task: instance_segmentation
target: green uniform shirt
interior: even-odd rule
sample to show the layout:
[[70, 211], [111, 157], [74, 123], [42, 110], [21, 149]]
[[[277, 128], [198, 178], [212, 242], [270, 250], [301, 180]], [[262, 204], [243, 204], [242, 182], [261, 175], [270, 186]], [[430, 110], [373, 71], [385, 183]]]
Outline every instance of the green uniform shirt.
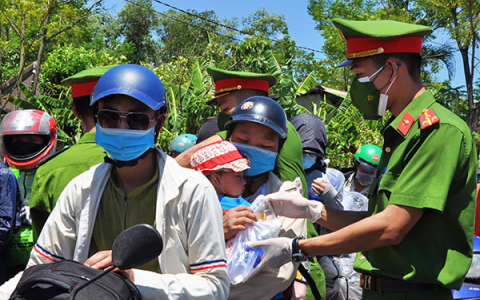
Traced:
[[[155, 175], [145, 184], [130, 191], [125, 195], [124, 191], [115, 184], [112, 175], [108, 180], [100, 202], [95, 221], [91, 244], [89, 251], [89, 257], [99, 251], [104, 250], [111, 250], [115, 238], [124, 230], [136, 224], [145, 223], [155, 227], [156, 204], [159, 175], [159, 171], [157, 166]], [[152, 271], [160, 273], [160, 267], [157, 259], [137, 268]]]
[[[293, 181], [297, 177], [301, 178], [304, 196], [308, 196], [308, 189], [306, 181], [306, 176], [304, 171], [302, 158], [303, 152], [301, 139], [298, 133], [290, 122], [287, 122], [288, 124], [287, 138], [284, 143], [280, 153], [278, 154], [275, 165], [275, 169], [277, 172], [279, 178], [283, 181]], [[226, 139], [227, 131], [222, 131], [217, 133], [219, 135], [224, 139]]]
[[[424, 214], [398, 245], [379, 248], [358, 254], [354, 267], [358, 271], [362, 273], [399, 279], [409, 282], [430, 283], [437, 284], [452, 289], [459, 289], [472, 261], [476, 187], [476, 148], [469, 129], [461, 119], [435, 101], [430, 91], [426, 91], [409, 104], [402, 113], [391, 121], [384, 130], [384, 145], [377, 175], [371, 186], [368, 214], [373, 215], [384, 210], [388, 203], [424, 209]], [[431, 108], [440, 121], [422, 129], [419, 116], [427, 108]], [[410, 126], [405, 136], [401, 133]], [[411, 114], [410, 120], [406, 113]]]
[[49, 215], [53, 209], [58, 198], [65, 187], [72, 179], [87, 170], [92, 166], [102, 162], [106, 154], [102, 147], [95, 144], [95, 132], [85, 133], [76, 144], [56, 155], [38, 168], [35, 177], [31, 194], [30, 203], [30, 210], [34, 240], [36, 241]]

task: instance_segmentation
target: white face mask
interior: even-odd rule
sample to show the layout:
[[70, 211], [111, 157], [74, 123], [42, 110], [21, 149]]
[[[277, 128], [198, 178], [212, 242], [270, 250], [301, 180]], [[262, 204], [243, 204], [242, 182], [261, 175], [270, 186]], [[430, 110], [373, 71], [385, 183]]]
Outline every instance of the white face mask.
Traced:
[[357, 79], [359, 83], [373, 82], [374, 80], [373, 81], [371, 80], [372, 78], [375, 79], [378, 74], [385, 68], [385, 65], [380, 68], [373, 74], [369, 76], [362, 77]]
[[[392, 86], [396, 79], [398, 75], [398, 73], [397, 71], [397, 76], [395, 76], [391, 83], [388, 87], [384, 94], [380, 94], [378, 109], [378, 115], [383, 116], [385, 115], [387, 103], [388, 101], [388, 96], [387, 94], [389, 90]], [[397, 69], [398, 70], [398, 66]]]

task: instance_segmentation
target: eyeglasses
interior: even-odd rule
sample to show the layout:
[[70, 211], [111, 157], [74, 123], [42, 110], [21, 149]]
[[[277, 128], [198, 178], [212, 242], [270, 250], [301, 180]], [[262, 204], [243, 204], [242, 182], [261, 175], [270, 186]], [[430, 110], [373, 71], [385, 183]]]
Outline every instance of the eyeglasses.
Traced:
[[104, 128], [118, 128], [120, 123], [121, 119], [125, 119], [127, 125], [129, 129], [140, 130], [145, 130], [149, 128], [150, 122], [154, 120], [155, 116], [150, 119], [148, 114], [137, 112], [127, 112], [103, 109], [98, 112], [97, 116], [97, 120], [100, 126]]

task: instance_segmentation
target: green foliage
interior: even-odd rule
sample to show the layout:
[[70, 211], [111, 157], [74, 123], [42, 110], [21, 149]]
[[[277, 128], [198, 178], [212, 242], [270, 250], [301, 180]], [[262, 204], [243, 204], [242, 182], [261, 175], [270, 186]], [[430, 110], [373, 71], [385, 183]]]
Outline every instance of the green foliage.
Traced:
[[[188, 58], [190, 62], [200, 58], [204, 55], [207, 47], [213, 39], [219, 44], [226, 44], [230, 38], [222, 36], [226, 30], [210, 22], [207, 22], [206, 19], [211, 20], [213, 22], [220, 22], [213, 11], [198, 12], [195, 10], [187, 10], [188, 14], [170, 10], [159, 17], [159, 25], [157, 28], [157, 32], [162, 47], [160, 55], [161, 59], [166, 62], [171, 62], [180, 57]], [[222, 49], [216, 49], [220, 55]], [[192, 66], [188, 64], [188, 69]]]
[[[79, 123], [70, 111], [72, 105], [68, 89], [60, 85], [61, 80], [89, 67], [127, 63], [139, 63], [152, 69], [164, 82], [170, 104], [167, 118], [158, 143], [166, 151], [171, 139], [181, 133], [196, 133], [206, 119], [217, 114], [217, 108], [204, 105], [213, 95], [211, 80], [205, 70], [208, 65], [231, 70], [244, 70], [273, 74], [278, 80], [270, 92], [284, 108], [288, 118], [307, 110], [297, 104], [296, 98], [310, 90], [320, 82], [325, 86], [347, 91], [353, 77], [348, 68], [337, 69], [333, 67], [344, 60], [346, 46], [330, 20], [335, 17], [340, 17], [359, 20], [386, 19], [414, 22], [439, 28], [443, 27], [461, 36], [460, 44], [468, 44], [468, 27], [463, 14], [459, 26], [445, 25], [450, 21], [444, 6], [452, 8], [464, 7], [472, 0], [462, 0], [456, 4], [448, 1], [432, 9], [424, 9], [438, 0], [426, 0], [411, 2], [400, 0], [381, 2], [373, 0], [311, 0], [308, 8], [325, 42], [323, 48], [325, 59], [317, 60], [312, 53], [298, 49], [289, 34], [284, 16], [272, 14], [262, 8], [245, 18], [220, 21], [214, 11], [199, 12], [194, 10], [183, 12], [173, 10], [160, 14], [154, 12], [151, 0], [126, 1], [120, 12], [113, 14], [97, 9], [95, 13], [68, 30], [68, 33], [53, 37], [45, 49], [46, 53], [40, 76], [40, 95], [35, 95], [22, 85], [22, 89], [29, 102], [10, 97], [8, 101], [22, 108], [39, 108], [52, 114], [59, 125], [60, 146], [73, 143], [80, 135]], [[23, 57], [26, 65], [36, 60], [46, 8], [62, 1], [0, 0], [0, 69], [3, 81], [18, 73], [21, 43], [25, 46]], [[344, 167], [352, 165], [353, 152], [360, 146], [367, 143], [382, 145], [380, 130], [386, 122], [388, 116], [377, 122], [365, 121], [347, 96], [338, 109], [323, 101], [312, 111], [324, 120], [328, 135], [327, 155], [333, 167]], [[442, 66], [452, 67], [452, 47], [443, 45], [438, 46], [429, 44], [425, 49], [425, 61], [427, 65], [422, 77], [439, 101], [464, 119], [469, 119], [464, 87], [452, 87], [448, 81], [439, 82], [435, 75]], [[57, 8], [47, 29], [49, 34], [54, 34], [86, 13], [87, 2], [82, 0]], [[23, 14], [27, 19], [27, 29], [23, 34], [17, 33], [8, 20], [18, 25]], [[480, 94], [477, 80], [475, 94]], [[69, 18], [67, 22], [60, 22], [62, 18]]]
[[44, 92], [50, 95], [55, 95], [66, 88], [59, 86], [62, 80], [79, 72], [86, 69], [99, 66], [112, 65], [119, 64], [127, 62], [126, 56], [116, 52], [113, 57], [110, 52], [99, 52], [92, 49], [87, 49], [84, 47], [75, 47], [72, 45], [68, 45], [56, 49], [49, 53], [42, 67], [42, 72], [40, 76], [40, 86]]
[[[171, 140], [180, 134], [185, 133], [189, 133], [196, 134], [201, 126], [207, 118], [216, 114], [217, 112], [215, 107], [208, 106], [204, 103], [213, 96], [213, 89], [210, 89], [211, 85], [210, 79], [204, 68], [201, 67], [198, 61], [196, 61], [193, 68], [189, 73], [188, 84], [182, 86], [166, 84], [166, 90], [169, 101], [169, 113], [158, 142], [161, 148], [166, 150]], [[162, 72], [165, 72], [160, 68], [154, 68], [153, 71], [163, 79]]]
[[331, 160], [329, 166], [336, 168], [341, 168], [353, 166], [355, 151], [361, 146], [365, 144], [375, 144], [381, 147], [383, 143], [383, 139], [381, 135], [380, 130], [385, 124], [389, 117], [388, 115], [379, 121], [368, 121], [364, 120], [362, 114], [351, 104], [351, 100], [347, 93], [347, 96], [338, 108], [327, 103], [326, 98], [320, 104], [320, 106], [313, 104], [312, 113], [316, 115], [322, 119], [327, 130], [327, 136], [328, 140], [327, 144], [326, 157]]
[[262, 7], [256, 11], [246, 18], [242, 18], [242, 21], [244, 28], [242, 31], [251, 35], [262, 35], [266, 37], [275, 39], [277, 34], [282, 33], [287, 27], [284, 15], [277, 15], [268, 13], [264, 7]]
[[71, 145], [77, 141], [82, 133], [80, 123], [71, 110], [73, 106], [73, 102], [70, 96], [70, 89], [60, 84], [62, 80], [79, 72], [88, 68], [99, 66], [125, 63], [127, 58], [119, 53], [114, 56], [110, 56], [109, 52], [97, 52], [92, 49], [88, 50], [83, 47], [75, 47], [70, 45], [55, 49], [49, 53], [42, 67], [42, 72], [40, 75], [40, 83], [41, 93], [38, 97], [30, 91], [23, 83], [20, 83], [20, 88], [27, 98], [27, 102], [16, 98], [10, 98], [8, 101], [17, 106], [24, 109], [38, 109], [44, 111], [53, 116], [57, 123], [58, 133], [58, 150], [64, 146]]
[[[70, 145], [74, 143], [78, 128], [78, 122], [70, 108], [73, 107], [73, 102], [70, 97], [64, 93], [60, 94], [57, 99], [44, 95], [36, 96], [21, 82], [19, 86], [27, 98], [29, 104], [24, 103], [22, 108], [37, 109], [44, 111], [53, 117], [57, 123], [57, 137], [58, 149], [60, 149], [67, 145]], [[21, 104], [18, 101], [17, 104]]]
[[132, 1], [128, 1], [118, 14], [121, 32], [125, 40], [125, 42], [134, 44], [135, 46], [134, 50], [128, 58], [132, 62], [138, 64], [141, 62], [156, 62], [156, 52], [157, 42], [153, 40], [152, 33], [155, 29], [158, 23], [158, 16], [153, 8], [151, 0], [134, 0]]

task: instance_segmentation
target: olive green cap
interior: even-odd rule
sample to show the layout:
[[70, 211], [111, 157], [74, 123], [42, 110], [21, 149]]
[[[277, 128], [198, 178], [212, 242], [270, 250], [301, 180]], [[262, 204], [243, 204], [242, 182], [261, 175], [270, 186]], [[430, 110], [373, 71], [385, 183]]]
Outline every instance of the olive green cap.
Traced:
[[74, 84], [89, 82], [94, 81], [98, 81], [98, 80], [104, 73], [116, 65], [110, 65], [108, 66], [107, 66], [92, 68], [87, 69], [80, 72], [63, 80], [62, 80], [61, 84], [65, 86], [70, 86]]
[[433, 31], [431, 27], [420, 25], [390, 20], [364, 21], [358, 21], [335, 18], [332, 21], [337, 28], [341, 31], [346, 39], [353, 38], [366, 38], [387, 39], [405, 36], [413, 36], [422, 37], [429, 34]]
[[215, 95], [234, 90], [249, 89], [256, 89], [264, 91], [269, 92], [269, 87], [273, 86], [276, 82], [276, 78], [272, 75], [268, 74], [263, 74], [251, 72], [243, 71], [234, 71], [224, 70], [211, 66], [207, 67], [207, 71], [215, 85]]
[[86, 69], [78, 73], [63, 80], [61, 84], [65, 86], [71, 86], [72, 98], [86, 96], [90, 95], [99, 79], [104, 73], [116, 65], [109, 65], [111, 66], [106, 66]]
[[[369, 21], [362, 21], [346, 20], [337, 18], [332, 20], [333, 24], [338, 28], [342, 37], [347, 43], [347, 52], [346, 56], [347, 60], [375, 55], [385, 53], [422, 53], [422, 47], [423, 37], [429, 34], [433, 31], [431, 27], [389, 20]], [[341, 67], [351, 64], [351, 61], [346, 61], [336, 67]]]

